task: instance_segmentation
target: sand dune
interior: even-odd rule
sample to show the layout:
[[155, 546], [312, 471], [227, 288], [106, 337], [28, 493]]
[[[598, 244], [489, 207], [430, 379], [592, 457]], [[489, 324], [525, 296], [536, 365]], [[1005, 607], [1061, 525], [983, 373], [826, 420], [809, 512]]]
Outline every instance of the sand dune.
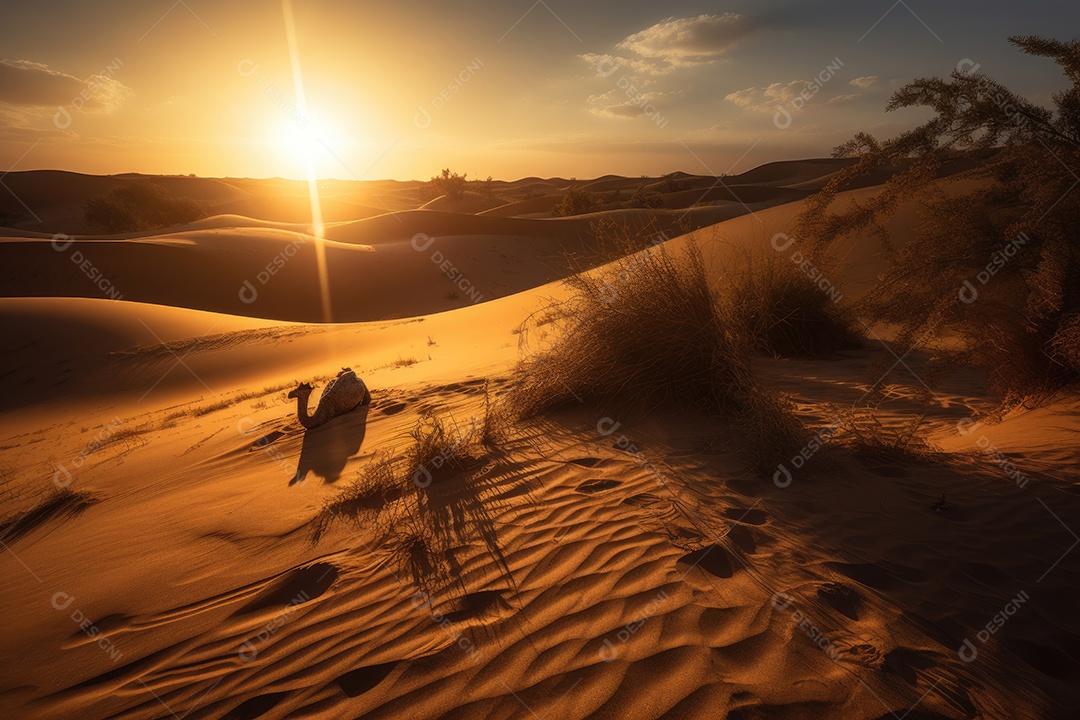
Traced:
[[[610, 419], [608, 409], [577, 404], [524, 426], [481, 464], [441, 477], [427, 492], [420, 519], [450, 550], [454, 573], [417, 576], [375, 525], [336, 523], [313, 545], [312, 532], [319, 509], [380, 452], [402, 451], [421, 413], [436, 410], [464, 424], [483, 413], [485, 391], [504, 392], [519, 354], [519, 323], [566, 295], [560, 248], [589, 249], [587, 229], [597, 219], [653, 220], [672, 230], [671, 251], [695, 238], [715, 276], [751, 252], [780, 253], [793, 262], [799, 239], [778, 251], [775, 233], [788, 233], [800, 206], [786, 184], [819, 180], [838, 163], [822, 161], [753, 170], [755, 202], [550, 220], [418, 209], [329, 224], [324, 245], [333, 314], [370, 322], [285, 323], [251, 317], [321, 319], [315, 239], [299, 224], [222, 214], [175, 233], [77, 240], [60, 253], [47, 237], [2, 240], [0, 327], [13, 348], [0, 372], [5, 521], [31, 509], [59, 481], [94, 501], [35, 521], [6, 539], [0, 590], [6, 615], [20, 620], [0, 633], [0, 716], [37, 718], [536, 717], [922, 718], [1067, 718], [1079, 701], [1080, 621], [1071, 610], [1080, 575], [1080, 555], [1070, 553], [1080, 519], [1076, 494], [1077, 400], [1068, 395], [1035, 412], [1016, 411], [997, 425], [968, 422], [990, 408], [981, 371], [957, 373], [928, 394], [918, 377], [929, 357], [915, 352], [902, 364], [876, 339], [835, 357], [798, 360], [753, 359], [766, 383], [791, 395], [802, 420], [818, 431], [835, 425], [837, 410], [857, 405], [888, 366], [878, 418], [888, 426], [920, 416], [941, 454], [918, 463], [859, 456], [832, 446], [783, 488], [749, 471], [730, 422], [677, 409]], [[372, 390], [372, 404], [305, 433], [285, 392], [303, 379], [322, 387], [343, 365], [357, 369]], [[883, 264], [875, 241], [853, 237], [824, 271], [849, 300], [867, 291]], [[87, 297], [99, 286], [69, 256], [77, 250], [125, 297], [118, 301]], [[476, 304], [431, 258], [437, 250], [483, 295]], [[903, 207], [893, 226], [900, 240], [918, 220], [917, 207]], [[292, 249], [265, 284], [257, 275]], [[250, 304], [239, 297], [245, 279], [258, 291]], [[1004, 463], [1022, 464], [1027, 481], [1020, 484]], [[411, 242], [417, 232], [436, 239], [421, 251]]]
[[[746, 211], [742, 206], [723, 208], [699, 208], [689, 212], [624, 210], [556, 220], [524, 219], [425, 211], [409, 211], [327, 226], [325, 231], [331, 320], [352, 321], [430, 313], [518, 292], [565, 276], [570, 270], [565, 253], [583, 255], [586, 263], [594, 244], [594, 223], [605, 218], [653, 233], [666, 232], [669, 238], [687, 227], [713, 223]], [[0, 254], [6, 261], [0, 272], [1, 292], [7, 296], [72, 296], [117, 298], [279, 320], [321, 321], [325, 316], [318, 285], [316, 242], [299, 227], [260, 221], [239, 228], [244, 219], [228, 215], [198, 222], [200, 228], [161, 235], [140, 234], [55, 242], [41, 238], [0, 238]], [[399, 290], [404, 277], [415, 287], [403, 297]]]
[[[246, 216], [268, 221], [287, 223], [304, 223], [310, 225], [311, 211], [310, 198], [306, 195], [295, 196], [253, 197], [213, 205], [215, 215], [229, 215]], [[324, 221], [329, 222], [351, 221], [386, 213], [386, 209], [374, 207], [367, 207], [329, 197], [321, 206]]]

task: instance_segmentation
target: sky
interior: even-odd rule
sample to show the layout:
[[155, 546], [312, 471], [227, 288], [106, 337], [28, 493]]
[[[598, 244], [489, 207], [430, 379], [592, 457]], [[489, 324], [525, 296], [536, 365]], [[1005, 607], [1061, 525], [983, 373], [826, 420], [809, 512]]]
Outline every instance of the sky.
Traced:
[[927, 117], [921, 109], [884, 112], [890, 93], [914, 77], [946, 76], [961, 62], [1044, 104], [1066, 81], [1049, 61], [1022, 55], [1006, 41], [1009, 35], [1033, 34], [1070, 40], [1061, 30], [1080, 28], [1080, 3], [1042, 0], [860, 0], [856, 1], [734, 0], [729, 2], [614, 0], [380, 0], [150, 0], [36, 0], [5, 4], [0, 25], [0, 171], [51, 168], [98, 174], [132, 172], [230, 177], [305, 177], [310, 166], [318, 176], [346, 179], [426, 179], [445, 167], [477, 177], [657, 175], [678, 170], [699, 174], [738, 173], [769, 161], [826, 156], [856, 131], [891, 136]]

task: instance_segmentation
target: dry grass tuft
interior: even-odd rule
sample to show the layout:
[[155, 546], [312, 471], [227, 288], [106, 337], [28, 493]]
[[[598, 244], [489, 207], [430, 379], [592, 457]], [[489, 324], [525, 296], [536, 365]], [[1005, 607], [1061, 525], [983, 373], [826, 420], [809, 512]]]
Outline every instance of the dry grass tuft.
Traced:
[[[525, 360], [520, 369], [521, 380], [508, 395], [509, 406], [517, 418], [533, 417], [573, 400], [595, 399], [627, 406], [650, 408], [671, 401], [710, 411], [722, 411], [738, 407], [753, 382], [739, 336], [723, 318], [711, 291], [700, 249], [691, 242], [686, 253], [677, 258], [662, 245], [623, 258], [595, 272], [577, 274], [565, 280], [573, 292], [572, 298], [552, 307], [557, 339], [545, 350]], [[527, 333], [522, 336], [527, 348]]]
[[355, 524], [374, 523], [381, 509], [389, 502], [401, 495], [402, 489], [398, 479], [397, 468], [402, 463], [387, 452], [377, 456], [359, 471], [357, 478], [338, 495], [324, 502], [323, 507], [313, 521], [311, 533], [312, 543], [317, 543], [329, 530], [335, 520], [344, 520]]
[[51, 493], [28, 510], [14, 515], [0, 523], [0, 540], [6, 543], [13, 542], [53, 520], [63, 520], [78, 516], [92, 505], [101, 500], [94, 495], [84, 491], [75, 491], [67, 486]]
[[939, 450], [918, 433], [925, 419], [925, 413], [898, 425], [886, 426], [879, 420], [873, 407], [860, 410], [848, 409], [840, 410], [837, 415], [844, 440], [856, 457], [868, 462], [903, 463], [903, 464], [932, 462], [937, 458]]
[[857, 346], [858, 336], [853, 329], [853, 319], [848, 311], [841, 306], [842, 294], [821, 274], [817, 283], [788, 258], [776, 252], [763, 251], [746, 254], [725, 273], [726, 288], [725, 299], [733, 319], [745, 332], [749, 342], [755, 350], [779, 357], [793, 357], [819, 355]]
[[[555, 306], [553, 343], [521, 362], [518, 381], [506, 397], [507, 415], [515, 420], [533, 417], [573, 401], [602, 403], [608, 410], [647, 411], [667, 403], [733, 417], [744, 436], [739, 440], [755, 470], [771, 470], [777, 461], [801, 447], [806, 432], [781, 395], [761, 386], [751, 371], [749, 359], [753, 346], [731, 303], [715, 298], [700, 249], [692, 240], [678, 258], [661, 244], [622, 258], [598, 270], [570, 277], [566, 282], [574, 292], [570, 299]], [[527, 348], [528, 333], [524, 333], [522, 345]]]
[[477, 460], [475, 449], [477, 438], [477, 425], [476, 421], [464, 432], [452, 418], [449, 423], [434, 412], [421, 413], [411, 434], [413, 442], [406, 450], [404, 459], [411, 479], [420, 487], [425, 487], [444, 472], [458, 472], [472, 466]]
[[494, 534], [491, 528], [473, 526], [489, 522], [478, 498], [468, 497], [473, 488], [448, 481], [475, 468], [481, 459], [480, 444], [483, 424], [475, 422], [464, 432], [452, 418], [446, 419], [432, 412], [421, 414], [411, 434], [412, 442], [401, 455], [381, 454], [362, 468], [354, 482], [335, 497], [326, 501], [311, 525], [311, 542], [317, 543], [337, 520], [369, 528], [377, 545], [388, 548], [401, 576], [408, 574], [425, 593], [449, 576], [452, 564], [451, 549], [454, 544], [474, 540], [468, 533], [478, 534], [484, 542], [493, 542]]

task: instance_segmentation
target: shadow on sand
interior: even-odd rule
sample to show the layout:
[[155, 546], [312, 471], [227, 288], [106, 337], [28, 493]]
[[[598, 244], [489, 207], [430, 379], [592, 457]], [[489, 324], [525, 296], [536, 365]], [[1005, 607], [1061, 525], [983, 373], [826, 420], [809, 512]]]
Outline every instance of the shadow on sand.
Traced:
[[319, 427], [305, 431], [302, 447], [296, 472], [290, 481], [290, 485], [300, 482], [311, 472], [328, 483], [333, 483], [339, 478], [349, 458], [356, 454], [363, 443], [370, 403], [336, 418]]

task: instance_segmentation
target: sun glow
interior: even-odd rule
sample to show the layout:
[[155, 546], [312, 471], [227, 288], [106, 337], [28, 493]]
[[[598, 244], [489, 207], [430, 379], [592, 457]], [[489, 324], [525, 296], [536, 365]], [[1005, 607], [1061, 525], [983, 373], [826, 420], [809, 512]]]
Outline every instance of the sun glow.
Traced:
[[298, 169], [305, 179], [309, 176], [307, 170], [309, 164], [313, 166], [317, 175], [333, 169], [338, 149], [342, 144], [340, 136], [331, 123], [316, 115], [303, 117], [281, 117], [276, 126], [268, 129], [269, 143], [290, 169]]
[[[312, 225], [312, 234], [317, 238], [315, 242], [315, 251], [324, 321], [330, 322], [332, 315], [325, 247], [322, 241], [324, 230], [314, 156], [308, 151], [305, 161], [311, 209]], [[291, 0], [282, 0], [283, 17], [291, 63], [294, 84], [296, 103], [300, 118], [305, 119], [309, 118], [302, 76], [293, 10]], [[302, 121], [295, 126], [302, 131], [306, 130]], [[305, 148], [310, 141], [304, 143]]]

